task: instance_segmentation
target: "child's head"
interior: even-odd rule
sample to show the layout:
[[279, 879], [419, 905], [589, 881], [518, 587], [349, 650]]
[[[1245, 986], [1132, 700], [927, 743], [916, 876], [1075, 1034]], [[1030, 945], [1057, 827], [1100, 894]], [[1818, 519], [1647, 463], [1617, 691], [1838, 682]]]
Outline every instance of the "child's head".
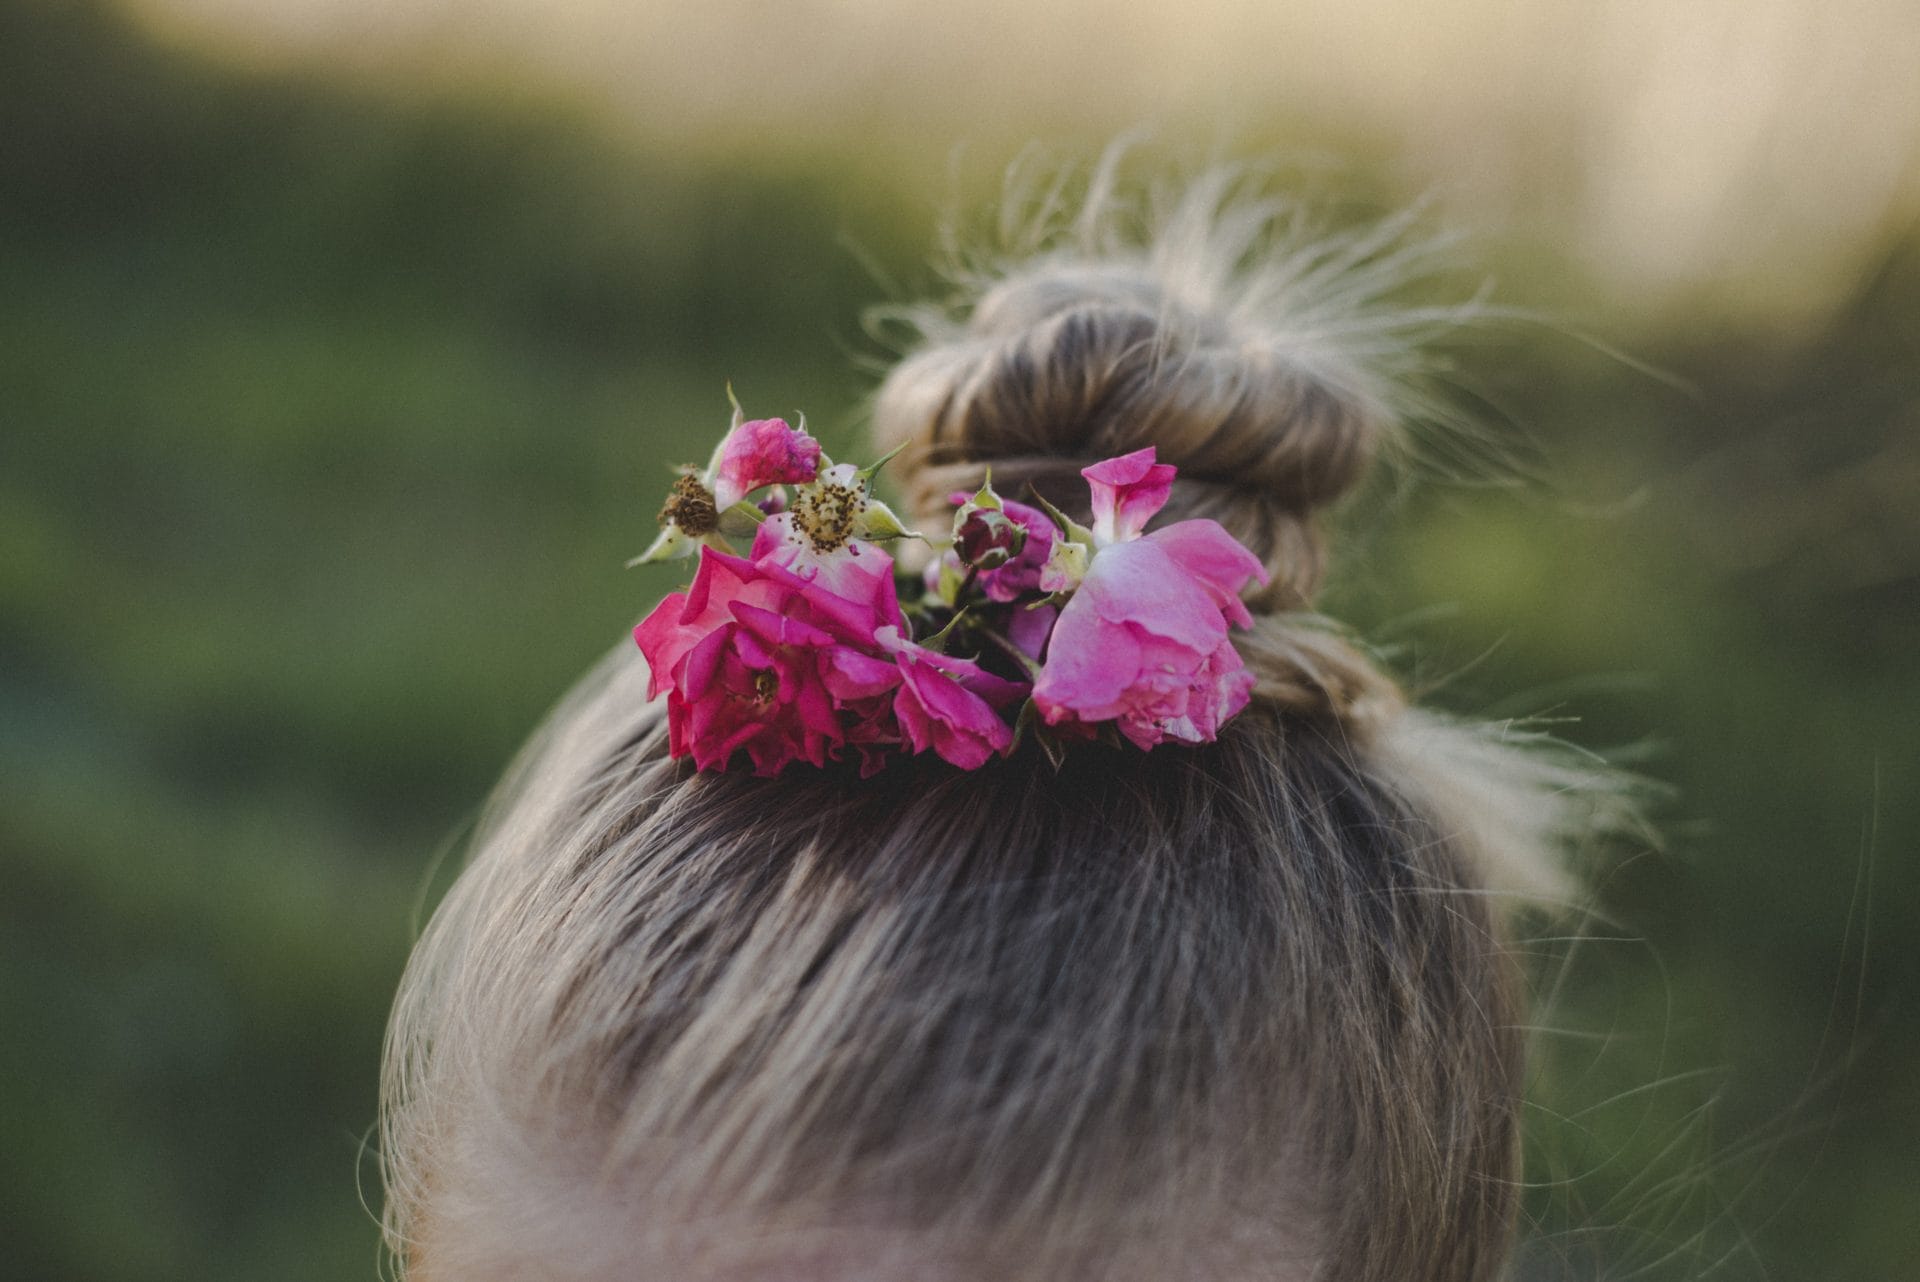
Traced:
[[1493, 892], [1546, 892], [1574, 778], [1520, 746], [1411, 708], [1367, 659], [1303, 612], [1325, 567], [1316, 515], [1362, 474], [1395, 403], [1371, 356], [1391, 346], [1364, 254], [1268, 244], [1272, 213], [1200, 185], [1135, 250], [1090, 217], [1076, 236], [996, 271], [957, 318], [921, 315], [922, 342], [879, 389], [874, 427], [924, 517], [991, 468], [996, 487], [1072, 505], [1080, 466], [1150, 444], [1179, 469], [1168, 517], [1216, 517], [1272, 571], [1239, 648], [1258, 678], [1254, 702], [1209, 744], [1138, 749], [1076, 743], [1059, 769], [1033, 744], [969, 772], [928, 756], [896, 759], [868, 780], [847, 768], [708, 773], [671, 759], [640, 655], [623, 645], [557, 711], [501, 790], [463, 874], [420, 942], [394, 1012], [386, 1100], [390, 1230], [415, 1282], [654, 1279], [1298, 1279], [1465, 1282], [1499, 1272], [1515, 1217], [1522, 1020]]

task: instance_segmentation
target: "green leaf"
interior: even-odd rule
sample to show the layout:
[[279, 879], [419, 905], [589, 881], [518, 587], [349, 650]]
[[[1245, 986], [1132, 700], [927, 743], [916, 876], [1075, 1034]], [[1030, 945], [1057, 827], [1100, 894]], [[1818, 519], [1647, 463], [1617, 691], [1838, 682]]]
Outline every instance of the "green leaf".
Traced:
[[1064, 746], [1052, 735], [1047, 730], [1043, 723], [1036, 723], [1035, 738], [1057, 773], [1065, 764]]
[[1006, 755], [1010, 756], [1017, 752], [1022, 742], [1033, 727], [1038, 724], [1038, 710], [1032, 698], [1028, 697], [1022, 703], [1016, 716], [1012, 729], [1012, 737]]

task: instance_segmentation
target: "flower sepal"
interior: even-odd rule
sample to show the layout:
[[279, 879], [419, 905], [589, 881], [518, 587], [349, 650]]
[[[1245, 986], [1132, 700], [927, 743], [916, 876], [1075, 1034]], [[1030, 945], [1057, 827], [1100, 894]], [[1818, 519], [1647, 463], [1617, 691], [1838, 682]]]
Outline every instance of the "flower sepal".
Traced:
[[869, 496], [856, 536], [868, 542], [884, 542], [900, 539], [925, 539], [921, 533], [907, 527], [893, 510], [885, 502]]
[[1040, 575], [1039, 587], [1051, 595], [1036, 604], [1063, 602], [1065, 597], [1079, 587], [1090, 569], [1092, 552], [1088, 544], [1072, 539], [1056, 540]]

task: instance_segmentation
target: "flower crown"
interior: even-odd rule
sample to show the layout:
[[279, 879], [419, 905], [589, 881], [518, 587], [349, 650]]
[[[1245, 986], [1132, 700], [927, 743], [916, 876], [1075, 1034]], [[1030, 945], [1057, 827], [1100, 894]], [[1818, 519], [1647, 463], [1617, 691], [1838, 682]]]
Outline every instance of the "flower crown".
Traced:
[[[797, 760], [819, 766], [855, 751], [865, 778], [896, 754], [932, 751], [961, 769], [976, 769], [1032, 733], [1057, 762], [1064, 742], [1117, 735], [1145, 750], [1165, 741], [1209, 742], [1249, 701], [1254, 682], [1229, 638], [1229, 626], [1252, 623], [1239, 594], [1250, 580], [1269, 581], [1262, 563], [1214, 521], [1194, 518], [1143, 532], [1167, 500], [1177, 468], [1157, 462], [1151, 447], [1086, 467], [1094, 524], [1083, 527], [1035, 494], [1036, 506], [1001, 498], [988, 481], [976, 494], [955, 493], [951, 536], [902, 601], [901, 571], [884, 545], [916, 534], [872, 494], [872, 479], [887, 457], [863, 469], [830, 461], [814, 437], [781, 419], [746, 420], [736, 401], [729, 430], [704, 471], [684, 468], [660, 513], [661, 535], [634, 564], [699, 555], [691, 585], [666, 597], [634, 630], [650, 668], [650, 698], [666, 690], [670, 752], [706, 770], [725, 770], [743, 752], [757, 775], [774, 776]], [[744, 557], [733, 541], [751, 540]]]

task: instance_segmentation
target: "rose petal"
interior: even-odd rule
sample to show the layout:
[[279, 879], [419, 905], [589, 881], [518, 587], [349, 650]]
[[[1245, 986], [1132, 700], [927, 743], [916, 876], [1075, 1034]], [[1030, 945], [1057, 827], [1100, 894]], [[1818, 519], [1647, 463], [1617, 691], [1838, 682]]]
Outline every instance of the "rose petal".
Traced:
[[1170, 464], [1157, 464], [1153, 446], [1081, 469], [1091, 488], [1095, 543], [1101, 546], [1133, 540], [1166, 502], [1178, 469]]
[[649, 665], [648, 699], [655, 698], [668, 685], [667, 673], [685, 650], [679, 643], [680, 622], [687, 602], [687, 593], [672, 593], [665, 597], [634, 629], [634, 639]]
[[1271, 578], [1264, 564], [1215, 521], [1202, 518], [1177, 522], [1145, 536], [1143, 541], [1156, 545], [1205, 589], [1231, 622], [1243, 627], [1251, 625], [1251, 617], [1238, 596], [1251, 579], [1266, 585]]
[[827, 650], [822, 659], [821, 676], [828, 693], [842, 704], [875, 697], [893, 689], [901, 678], [896, 663], [861, 654], [846, 647], [837, 646]]
[[1101, 548], [1091, 561], [1087, 574], [1068, 605], [1086, 598], [1108, 622], [1133, 622], [1154, 633], [1203, 651], [1210, 651], [1226, 633], [1227, 625], [1211, 595], [1154, 541], [1140, 540]]
[[781, 514], [765, 520], [757, 530], [751, 553], [752, 562], [762, 574], [774, 574], [806, 594], [816, 615], [843, 632], [843, 641], [865, 642], [879, 626], [903, 626], [894, 578], [895, 560], [883, 549], [870, 543], [852, 542], [829, 553], [817, 553], [808, 539], [794, 528], [792, 514]]
[[821, 453], [820, 445], [810, 435], [778, 418], [743, 422], [731, 430], [721, 447], [713, 485], [715, 505], [722, 512], [755, 490], [774, 483], [809, 483], [815, 478]]
[[830, 633], [809, 624], [791, 614], [779, 613], [743, 601], [732, 604], [731, 612], [748, 632], [770, 647], [790, 646], [823, 647], [832, 644], [834, 637]]
[[685, 663], [679, 672], [675, 674], [677, 687], [684, 697], [697, 701], [705, 694], [714, 681], [733, 635], [733, 629], [723, 628], [706, 635], [688, 651]]
[[1054, 626], [1059, 614], [1059, 608], [1050, 604], [1027, 608], [1013, 610], [1007, 623], [1006, 634], [1013, 645], [1029, 658], [1037, 662], [1043, 659]]
[[915, 753], [931, 750], [961, 769], [975, 769], [1012, 746], [1012, 730], [994, 708], [1019, 698], [1027, 688], [987, 673], [969, 660], [943, 655], [904, 639], [895, 628], [885, 628], [875, 638], [894, 657], [902, 677], [893, 703], [902, 733]]

